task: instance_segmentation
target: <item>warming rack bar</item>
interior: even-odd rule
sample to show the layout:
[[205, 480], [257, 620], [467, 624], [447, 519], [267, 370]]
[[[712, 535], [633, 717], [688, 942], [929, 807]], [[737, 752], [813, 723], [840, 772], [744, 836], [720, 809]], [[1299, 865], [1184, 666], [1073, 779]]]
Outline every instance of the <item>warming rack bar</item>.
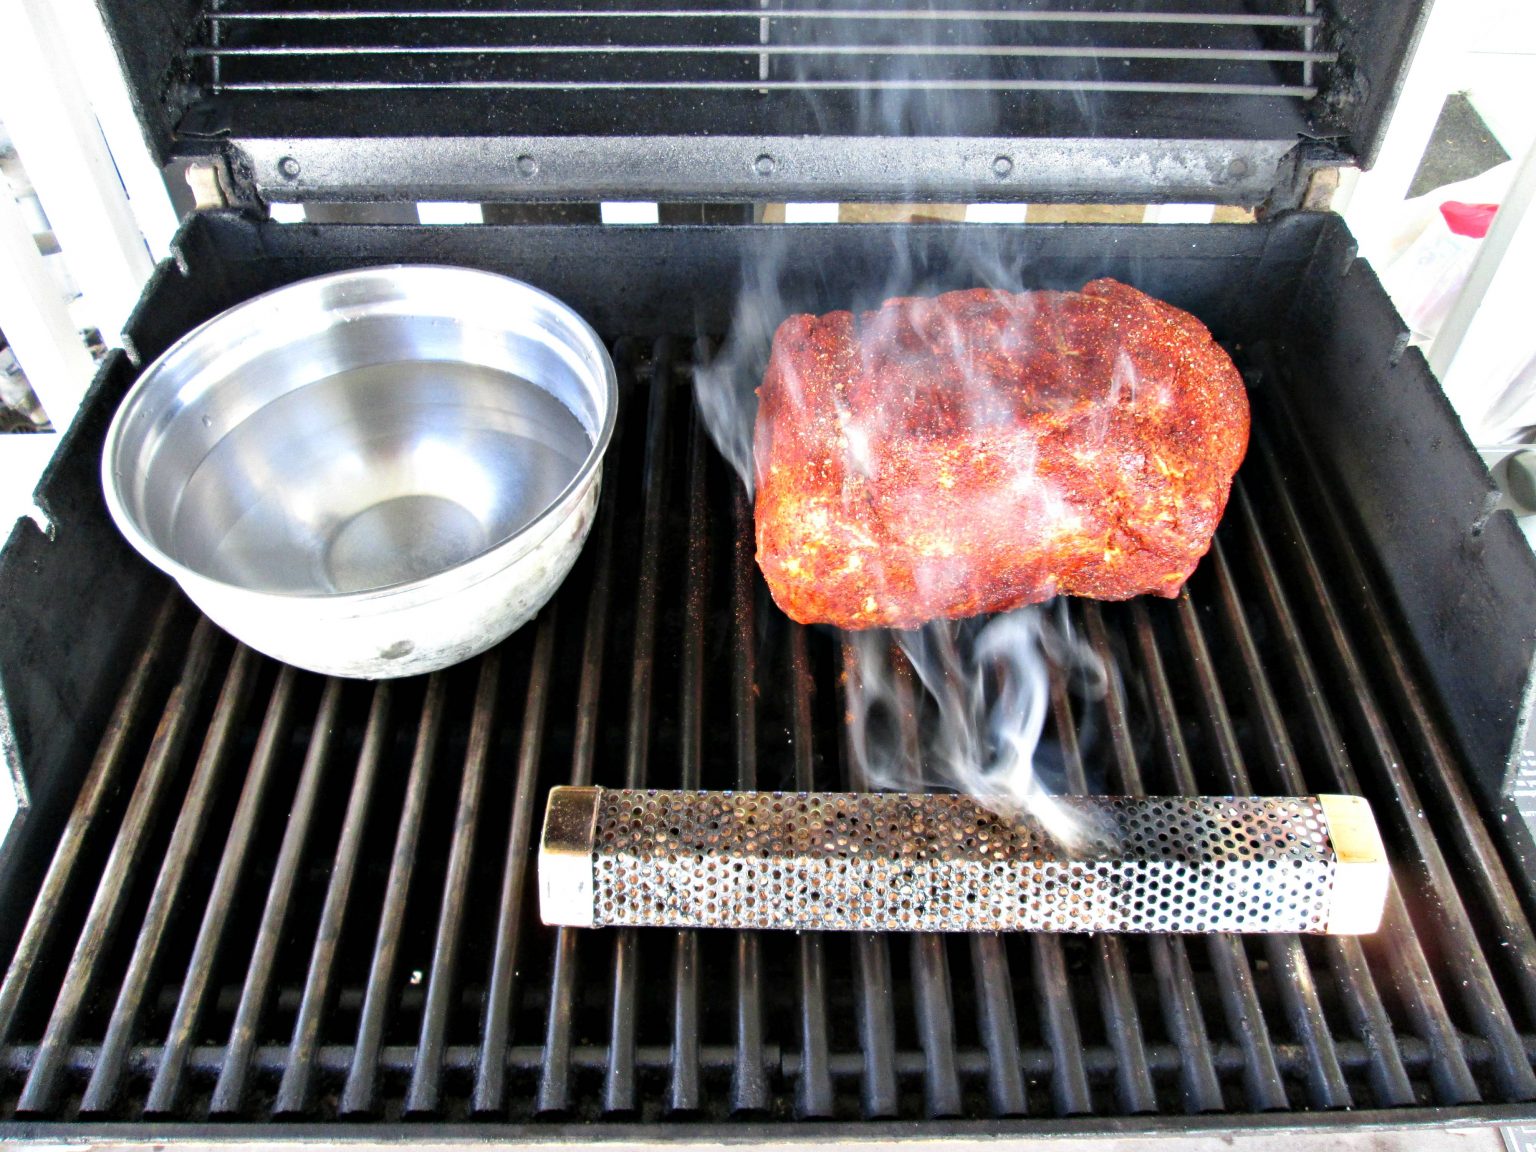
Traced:
[[330, 80], [297, 81], [229, 81], [217, 86], [220, 91], [312, 92], [442, 90], [563, 91], [999, 91], [1101, 92], [1270, 96], [1293, 96], [1309, 100], [1318, 93], [1315, 86], [1271, 84], [1027, 79], [965, 80], [958, 79], [769, 81], [759, 80], [635, 81], [472, 80], [451, 79], [440, 81]]
[[836, 9], [809, 11], [750, 9], [585, 10], [579, 9], [539, 10], [501, 10], [235, 11], [216, 9], [203, 12], [206, 21], [346, 21], [420, 19], [484, 20], [707, 19], [958, 22], [1180, 24], [1223, 26], [1314, 28], [1322, 23], [1320, 15], [1099, 11], [893, 10]]
[[188, 51], [193, 57], [326, 56], [383, 55], [696, 55], [987, 57], [1039, 57], [1335, 63], [1338, 54], [1320, 51], [1253, 49], [1191, 48], [1097, 45], [958, 45], [933, 48], [919, 45], [775, 45], [756, 43], [749, 44], [691, 45], [618, 45], [612, 44], [552, 45], [535, 44], [422, 46], [418, 45], [266, 45], [231, 47], [200, 46]]

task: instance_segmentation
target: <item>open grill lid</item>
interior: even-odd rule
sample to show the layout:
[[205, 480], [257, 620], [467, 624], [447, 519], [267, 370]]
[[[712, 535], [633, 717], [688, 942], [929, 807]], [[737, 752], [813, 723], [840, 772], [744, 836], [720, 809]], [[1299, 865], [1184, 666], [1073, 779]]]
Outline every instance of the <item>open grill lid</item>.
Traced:
[[1297, 203], [1307, 174], [1318, 165], [1370, 164], [1428, 6], [1425, 0], [899, 0], [473, 0], [161, 0], [101, 0], [148, 138], [160, 159], [223, 152], [242, 194], [263, 200], [955, 200]]

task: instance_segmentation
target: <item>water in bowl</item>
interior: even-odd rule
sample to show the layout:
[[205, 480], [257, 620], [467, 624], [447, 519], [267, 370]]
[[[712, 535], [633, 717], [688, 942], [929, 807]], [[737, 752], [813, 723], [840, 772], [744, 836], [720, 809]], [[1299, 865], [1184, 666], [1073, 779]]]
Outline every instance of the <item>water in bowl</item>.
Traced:
[[256, 590], [286, 593], [340, 593], [382, 588], [426, 577], [464, 562], [522, 530], [553, 502], [577, 474], [591, 450], [591, 436], [578, 418], [545, 388], [502, 370], [456, 362], [409, 361], [368, 366], [337, 373], [287, 393], [245, 418], [219, 439], [191, 476], [176, 509], [170, 551], [181, 563], [205, 576]]

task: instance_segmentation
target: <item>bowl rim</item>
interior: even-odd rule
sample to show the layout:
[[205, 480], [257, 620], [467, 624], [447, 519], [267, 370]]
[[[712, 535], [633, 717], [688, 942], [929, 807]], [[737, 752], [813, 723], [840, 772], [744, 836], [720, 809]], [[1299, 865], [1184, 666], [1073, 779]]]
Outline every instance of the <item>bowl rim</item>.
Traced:
[[[441, 594], [477, 583], [504, 567], [487, 563], [486, 559], [516, 543], [534, 546], [565, 518], [555, 518], [586, 487], [598, 473], [616, 427], [619, 400], [617, 374], [609, 350], [592, 326], [575, 309], [551, 293], [520, 279], [475, 267], [428, 263], [387, 263], [355, 267], [305, 278], [274, 287], [230, 306], [183, 334], [142, 370], [118, 403], [105, 437], [100, 464], [101, 483], [108, 511], [119, 532], [146, 560], [178, 581], [242, 596], [278, 599], [298, 604], [350, 605], [427, 590]], [[228, 318], [301, 288], [390, 273], [407, 275], [443, 273], [475, 279], [489, 279], [544, 300], [569, 323], [579, 337], [589, 340], [602, 373], [606, 407], [586, 458], [566, 486], [540, 512], [521, 527], [457, 563], [419, 578], [347, 592], [264, 590], [210, 576], [175, 559], [157, 545], [139, 525], [119, 487], [116, 467], [130, 417], [157, 375]]]

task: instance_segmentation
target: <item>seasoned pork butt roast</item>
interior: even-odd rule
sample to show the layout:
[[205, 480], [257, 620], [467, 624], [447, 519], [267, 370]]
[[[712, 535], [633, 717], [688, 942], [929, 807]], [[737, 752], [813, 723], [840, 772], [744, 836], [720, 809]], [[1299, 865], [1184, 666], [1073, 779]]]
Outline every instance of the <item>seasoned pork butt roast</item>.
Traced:
[[1249, 410], [1243, 382], [1231, 360], [1196, 317], [1114, 280], [1100, 279], [1075, 292], [967, 290], [926, 298], [894, 298], [873, 312], [791, 316], [778, 328], [762, 385], [755, 434], [757, 556], [774, 600], [793, 619], [847, 628], [912, 627], [927, 621], [1003, 610], [1065, 594], [1116, 600], [1147, 593], [1174, 597], [1208, 549], [1248, 442]]

